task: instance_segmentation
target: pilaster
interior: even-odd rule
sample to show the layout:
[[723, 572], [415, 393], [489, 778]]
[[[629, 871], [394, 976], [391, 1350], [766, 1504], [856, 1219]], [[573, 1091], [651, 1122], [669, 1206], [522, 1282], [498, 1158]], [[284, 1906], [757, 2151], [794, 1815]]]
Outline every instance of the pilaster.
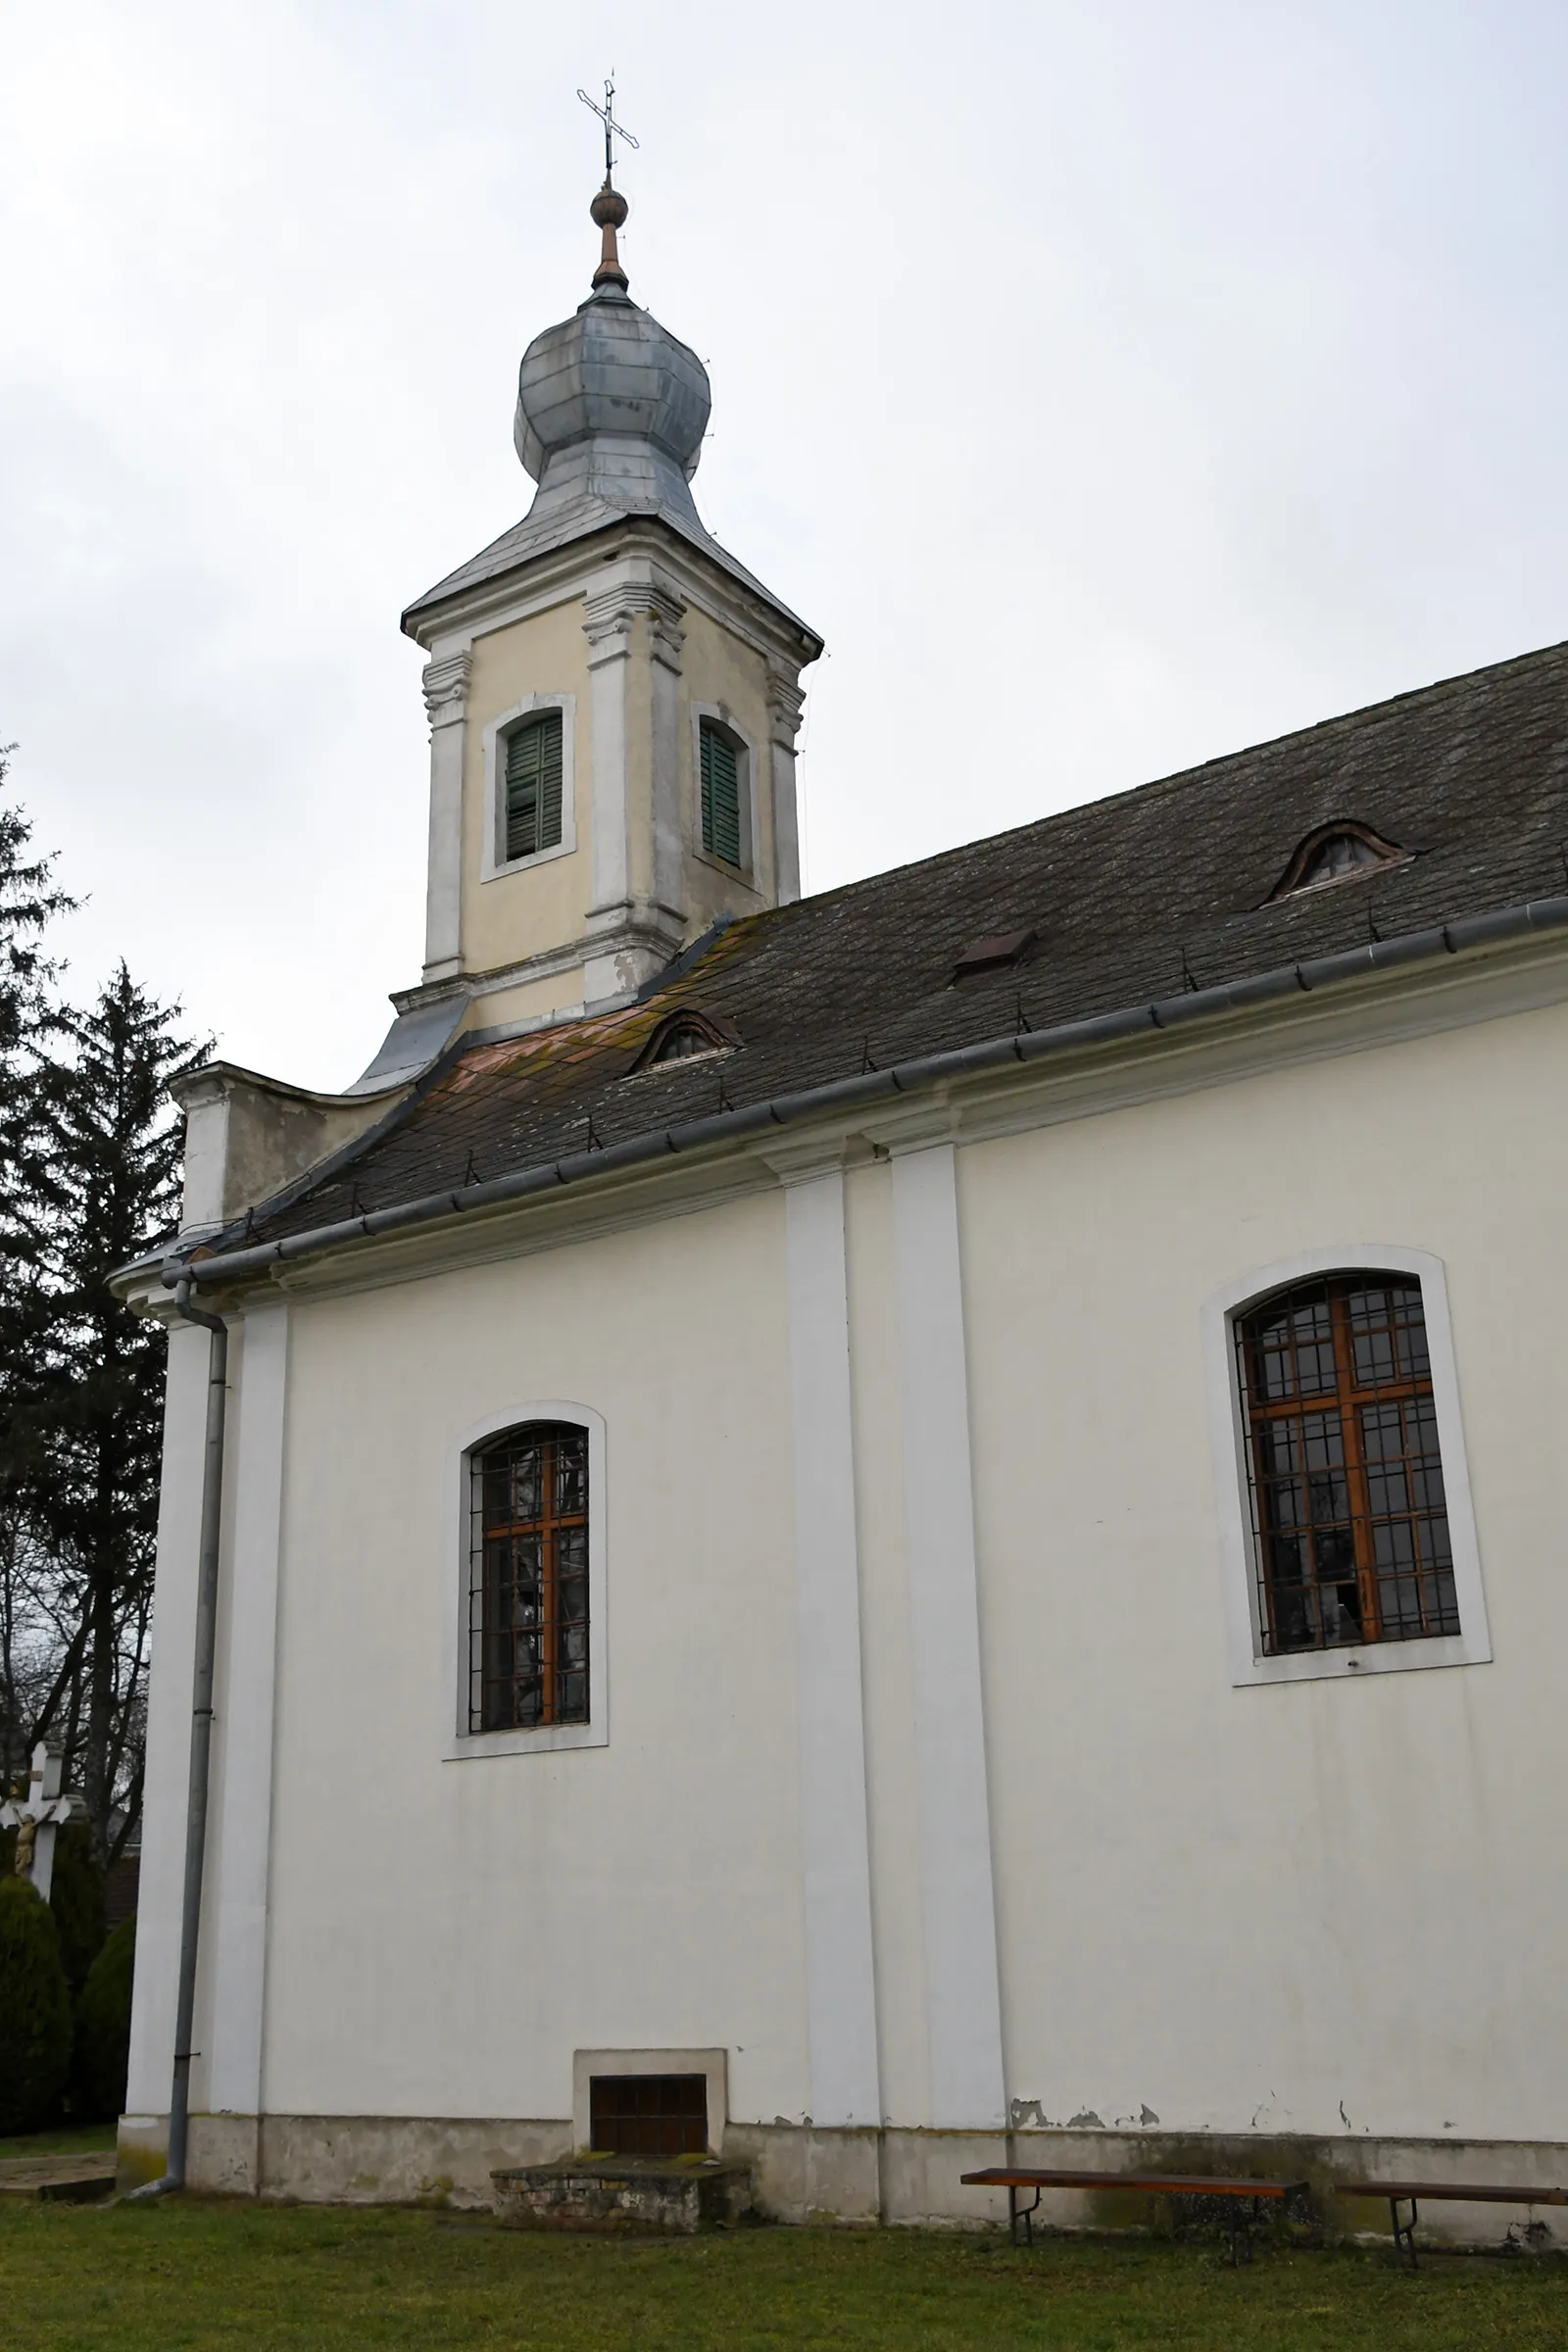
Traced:
[[1004, 2125], [1004, 2098], [1000, 1993], [982, 1690], [967, 1387], [955, 1150], [944, 1144], [895, 1156], [892, 1164], [906, 1548], [913, 1666], [917, 1798], [920, 1832], [932, 2119], [938, 2129], [982, 2130]]
[[768, 662], [768, 712], [771, 766], [772, 839], [776, 901], [780, 906], [798, 901], [801, 894], [796, 739], [801, 725], [805, 694], [796, 676], [776, 662]]
[[881, 2119], [871, 1904], [845, 1238], [843, 1168], [823, 1170], [787, 1182], [785, 1200], [792, 1396], [803, 1866], [811, 2118], [818, 2128], [876, 2127]]
[[[678, 697], [684, 604], [647, 564], [613, 571], [584, 597], [584, 629], [588, 640], [593, 752], [592, 900], [586, 925], [588, 936], [603, 948], [585, 962], [584, 1000], [596, 1002], [640, 982], [676, 952], [684, 935], [685, 916], [681, 884]], [[639, 872], [635, 847], [640, 810], [632, 757], [640, 694], [647, 694], [652, 870]]]
[[684, 632], [678, 624], [686, 607], [666, 592], [657, 591], [648, 612], [652, 734], [653, 893], [657, 908], [685, 925], [684, 848], [680, 781], [679, 683]]
[[424, 981], [442, 980], [457, 973], [461, 965], [461, 928], [464, 769], [471, 656], [467, 649], [430, 661], [423, 671], [422, 683], [431, 731], [431, 756], [426, 935]]
[[210, 2111], [252, 2118], [261, 2112], [273, 1749], [273, 1712], [282, 1508], [289, 1308], [280, 1298], [253, 1308], [244, 1317], [238, 1398], [230, 1442], [233, 1499], [226, 1569], [220, 1604], [223, 1666], [220, 1699], [215, 1901], [209, 1991], [206, 2104]]

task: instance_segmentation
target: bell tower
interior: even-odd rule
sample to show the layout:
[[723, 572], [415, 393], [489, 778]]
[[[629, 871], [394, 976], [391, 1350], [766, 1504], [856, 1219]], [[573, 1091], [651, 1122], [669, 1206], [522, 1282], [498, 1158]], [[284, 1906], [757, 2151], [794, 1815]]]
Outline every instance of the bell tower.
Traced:
[[631, 299], [616, 241], [628, 210], [608, 173], [590, 208], [603, 242], [589, 296], [571, 318], [537, 336], [521, 358], [514, 436], [518, 459], [537, 486], [526, 517], [411, 605], [402, 624], [429, 656], [423, 681], [432, 733], [426, 956], [420, 985], [394, 998], [400, 1012], [448, 1031], [524, 1027], [623, 1002], [721, 916], [746, 915], [799, 897], [795, 748], [803, 702], [801, 671], [823, 650], [819, 637], [707, 533], [690, 492], [711, 405], [709, 379], [699, 357]]

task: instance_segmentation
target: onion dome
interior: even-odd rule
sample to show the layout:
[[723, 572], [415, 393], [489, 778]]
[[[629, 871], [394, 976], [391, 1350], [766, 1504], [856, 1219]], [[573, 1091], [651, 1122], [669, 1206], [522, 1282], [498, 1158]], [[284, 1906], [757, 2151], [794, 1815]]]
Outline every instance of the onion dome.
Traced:
[[607, 178], [589, 210], [603, 232], [602, 255], [590, 296], [571, 318], [541, 333], [528, 347], [521, 362], [514, 437], [520, 463], [539, 485], [534, 514], [586, 497], [629, 511], [672, 510], [683, 521], [701, 528], [687, 484], [696, 469], [710, 411], [710, 387], [699, 357], [630, 299], [615, 240], [628, 207]]

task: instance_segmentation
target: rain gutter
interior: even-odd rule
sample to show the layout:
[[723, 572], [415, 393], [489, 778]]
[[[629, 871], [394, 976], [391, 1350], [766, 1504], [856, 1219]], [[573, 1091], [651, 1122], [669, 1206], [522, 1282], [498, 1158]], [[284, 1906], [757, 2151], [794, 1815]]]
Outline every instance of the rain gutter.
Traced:
[[450, 1189], [246, 1248], [165, 1261], [164, 1283], [233, 1284], [328, 1250], [449, 1217], [555, 1193], [563, 1188], [831, 1114], [867, 1108], [927, 1087], [1177, 1029], [1471, 950], [1509, 945], [1536, 935], [1568, 930], [1568, 895], [1557, 895], [1294, 963], [1263, 973], [1100, 1015], [937, 1053], [540, 1164], [492, 1180]]

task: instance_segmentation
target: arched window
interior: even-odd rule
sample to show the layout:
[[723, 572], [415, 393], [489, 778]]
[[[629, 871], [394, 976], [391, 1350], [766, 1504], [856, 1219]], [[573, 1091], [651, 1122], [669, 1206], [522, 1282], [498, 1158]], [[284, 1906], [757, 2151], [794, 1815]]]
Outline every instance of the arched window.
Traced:
[[1409, 852], [1358, 820], [1345, 819], [1313, 829], [1298, 846], [1269, 898], [1273, 902], [1409, 861]]
[[509, 1430], [471, 1453], [468, 1654], [470, 1734], [541, 1729], [589, 1721], [589, 1432], [579, 1425], [534, 1421]]
[[1421, 1284], [1409, 1274], [1345, 1270], [1297, 1284], [1238, 1316], [1234, 1324], [1258, 1582], [1258, 1621], [1265, 1655], [1459, 1634], [1460, 1627]]
[[733, 738], [715, 721], [703, 717], [699, 729], [700, 799], [702, 846], [709, 854], [738, 868], [743, 862], [741, 793], [741, 754]]
[[506, 738], [505, 780], [505, 859], [510, 862], [560, 846], [563, 836], [563, 718], [560, 709], [545, 710], [514, 728]]
[[676, 1060], [730, 1051], [741, 1045], [740, 1033], [728, 1018], [704, 1008], [685, 1006], [668, 1013], [659, 1021], [630, 1066], [633, 1073]]

